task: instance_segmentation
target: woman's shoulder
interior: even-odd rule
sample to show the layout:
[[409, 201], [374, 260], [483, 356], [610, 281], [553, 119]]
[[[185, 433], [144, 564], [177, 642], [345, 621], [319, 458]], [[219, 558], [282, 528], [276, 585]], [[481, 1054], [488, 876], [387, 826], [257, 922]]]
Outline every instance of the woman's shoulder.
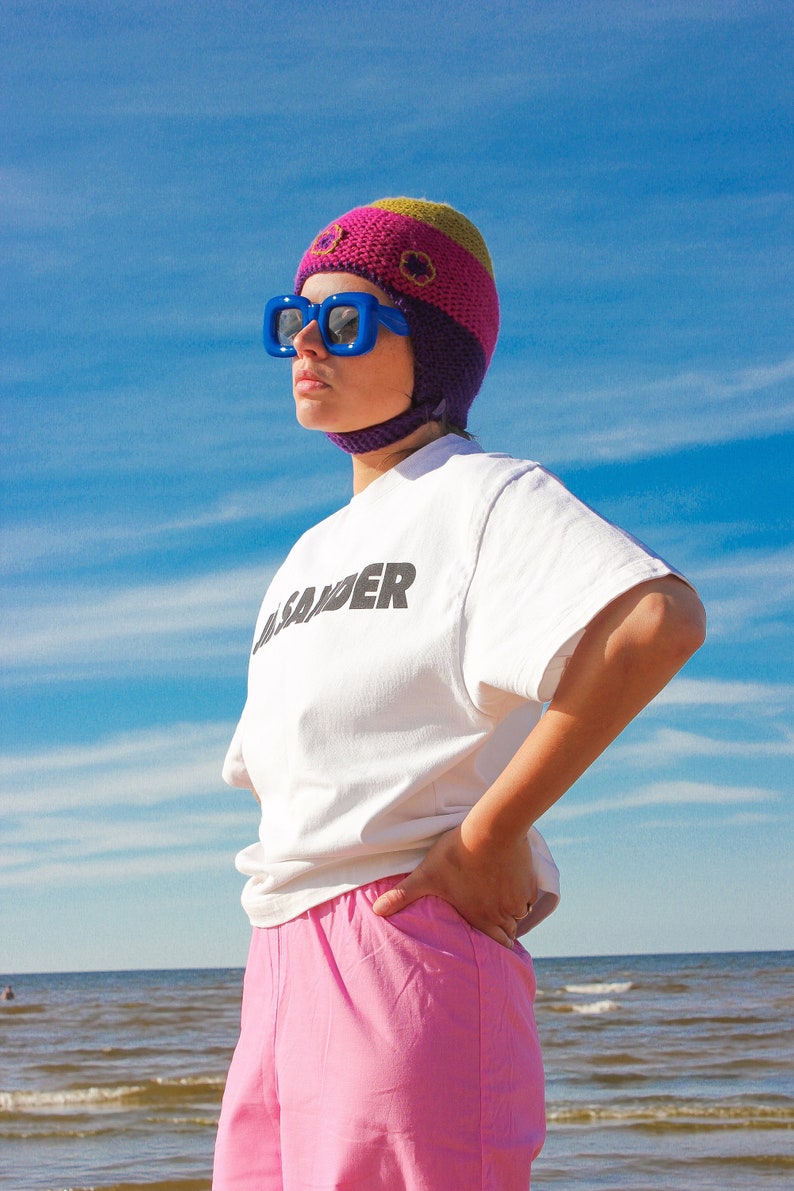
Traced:
[[421, 478], [449, 487], [460, 486], [466, 490], [481, 493], [483, 488], [498, 488], [507, 484], [519, 476], [534, 473], [543, 474], [543, 468], [535, 461], [518, 458], [503, 452], [486, 451], [476, 440], [450, 433], [430, 444], [399, 467], [407, 481]]

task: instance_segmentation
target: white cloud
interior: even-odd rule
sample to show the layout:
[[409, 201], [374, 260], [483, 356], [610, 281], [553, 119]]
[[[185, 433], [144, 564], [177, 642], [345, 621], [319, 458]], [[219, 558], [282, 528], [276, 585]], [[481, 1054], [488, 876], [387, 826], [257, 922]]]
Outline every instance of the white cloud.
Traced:
[[23, 813], [15, 820], [9, 818], [4, 829], [4, 848], [0, 853], [0, 868], [8, 868], [41, 854], [42, 849], [82, 861], [98, 856], [173, 850], [177, 852], [216, 845], [218, 841], [255, 824], [258, 817], [257, 805], [252, 795], [238, 789], [224, 788], [211, 799], [200, 796], [154, 806], [135, 802], [125, 806], [104, 807], [98, 815], [96, 806], [88, 803], [75, 809], [65, 808], [54, 811]]
[[263, 529], [296, 516], [307, 516], [325, 509], [336, 498], [341, 505], [347, 497], [347, 475], [335, 474], [319, 475], [315, 474], [296, 484], [294, 477], [278, 477], [258, 486], [232, 492], [212, 503], [166, 518], [143, 517], [137, 512], [126, 517], [122, 511], [98, 519], [89, 511], [85, 516], [71, 520], [64, 514], [54, 526], [37, 522], [5, 523], [0, 538], [0, 572], [10, 576], [39, 571], [51, 575], [55, 567], [66, 563], [96, 566], [100, 563], [143, 554], [151, 555], [165, 549], [165, 541], [195, 541], [195, 535], [252, 523]]
[[710, 636], [715, 639], [757, 639], [784, 634], [789, 637], [791, 611], [794, 606], [794, 549], [789, 547], [779, 550], [754, 554], [735, 552], [729, 559], [708, 563], [699, 568], [695, 578], [707, 608]]
[[[563, 463], [629, 460], [699, 446], [784, 433], [794, 428], [794, 355], [773, 363], [761, 363], [723, 374], [695, 369], [652, 381], [635, 378], [595, 389], [570, 389], [563, 393], [538, 391], [532, 395], [533, 438], [542, 445], [542, 456], [555, 466]], [[500, 365], [500, 381], [506, 391], [518, 394], [526, 406], [525, 383], [526, 363]], [[515, 422], [515, 411], [508, 405], [510, 424]]]
[[[202, 849], [199, 855], [195, 850], [184, 853], [129, 854], [102, 858], [93, 857], [83, 862], [77, 857], [70, 859], [48, 858], [46, 864], [47, 882], [54, 888], [66, 888], [77, 885], [87, 884], [106, 889], [115, 889], [123, 881], [142, 881], [181, 874], [195, 876], [198, 870], [209, 879], [219, 871], [228, 871], [233, 862], [233, 855], [230, 850]], [[41, 870], [41, 857], [36, 863], [23, 870], [0, 872], [0, 888], [26, 888]]]
[[708, 580], [724, 580], [736, 585], [743, 584], [764, 585], [784, 579], [790, 586], [794, 585], [794, 548], [786, 547], [779, 550], [764, 552], [747, 552], [737, 551], [717, 561], [712, 561], [705, 565], [702, 571], [703, 577]]
[[635, 743], [625, 744], [618, 742], [607, 751], [602, 764], [622, 765], [629, 761], [638, 762], [645, 766], [670, 765], [682, 758], [704, 757], [737, 758], [750, 761], [780, 757], [794, 756], [794, 732], [786, 731], [782, 738], [750, 741], [727, 736], [718, 739], [696, 733], [667, 728], [662, 728], [655, 731], [649, 739]]
[[677, 677], [653, 701], [652, 707], [683, 706], [706, 707], [733, 707], [745, 710], [752, 704], [759, 712], [794, 707], [794, 687], [787, 684], [770, 684], [758, 682]]
[[217, 796], [223, 789], [219, 771], [235, 725], [228, 722], [173, 724], [162, 728], [126, 733], [88, 745], [74, 746], [23, 753], [8, 753], [0, 757], [3, 813], [21, 815], [52, 814], [74, 808], [126, 808], [132, 810], [186, 798], [190, 804], [209, 795]]
[[91, 744], [0, 756], [0, 806], [3, 818], [3, 847], [0, 851], [0, 887], [28, 886], [45, 867], [48, 881], [69, 885], [161, 875], [231, 866], [235, 851], [255, 838], [259, 813], [252, 794], [223, 786], [219, 770], [234, 726], [229, 722], [174, 724], [158, 729], [126, 733]]
[[776, 792], [758, 787], [735, 787], [688, 781], [675, 781], [654, 783], [628, 794], [577, 802], [575, 793], [563, 802], [556, 805], [546, 814], [550, 823], [613, 812], [621, 812], [655, 806], [706, 806], [710, 805], [729, 806], [739, 803], [777, 802], [779, 796]]
[[775, 824], [783, 825], [788, 823], [784, 816], [763, 812], [746, 811], [729, 815], [719, 821], [723, 827], [744, 827], [765, 826]]
[[62, 590], [56, 596], [14, 592], [14, 603], [5, 609], [0, 637], [0, 655], [4, 658], [5, 682], [27, 683], [32, 681], [109, 676], [132, 672], [153, 673], [211, 659], [227, 658], [237, 668], [242, 665], [262, 596], [275, 568], [253, 566], [154, 584], [131, 586], [118, 591]]

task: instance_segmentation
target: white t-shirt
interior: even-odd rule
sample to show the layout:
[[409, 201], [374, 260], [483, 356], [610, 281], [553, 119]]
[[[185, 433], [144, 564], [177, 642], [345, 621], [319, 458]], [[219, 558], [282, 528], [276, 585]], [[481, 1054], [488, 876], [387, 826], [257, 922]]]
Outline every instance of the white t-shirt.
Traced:
[[[250, 663], [247, 701], [223, 768], [226, 782], [255, 790], [263, 808], [258, 842], [238, 853], [237, 868], [249, 877], [241, 901], [254, 926], [275, 926], [342, 892], [414, 868], [441, 834], [458, 825], [508, 761], [538, 719], [587, 624], [608, 603], [637, 584], [671, 572], [667, 564], [573, 497], [557, 479], [534, 463], [483, 452], [476, 444], [450, 434], [425, 447], [380, 477], [343, 508], [302, 535], [269, 586], [258, 618]], [[559, 902], [559, 876], [544, 841], [533, 828], [530, 838], [541, 890], [525, 929], [536, 926]]]

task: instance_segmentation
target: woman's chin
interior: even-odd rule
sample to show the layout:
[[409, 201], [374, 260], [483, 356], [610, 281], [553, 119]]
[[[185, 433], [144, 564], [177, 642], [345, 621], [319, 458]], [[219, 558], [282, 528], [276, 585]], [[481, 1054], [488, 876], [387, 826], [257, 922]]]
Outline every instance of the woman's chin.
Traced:
[[325, 431], [334, 429], [334, 423], [339, 419], [327, 407], [323, 407], [322, 403], [304, 398], [296, 397], [295, 410], [297, 421], [304, 429]]
[[366, 428], [366, 423], [359, 424], [355, 419], [345, 419], [336, 414], [331, 413], [328, 409], [323, 409], [312, 403], [301, 401], [296, 403], [296, 418], [300, 426], [308, 430], [320, 431], [326, 433], [347, 433]]
[[[306, 429], [339, 434], [353, 433], [381, 423], [401, 413], [410, 408], [410, 400], [404, 398], [400, 401], [388, 402], [369, 402], [366, 409], [358, 408], [361, 404], [351, 402], [346, 409], [340, 408], [342, 404], [338, 399], [334, 401], [309, 396], [300, 393], [294, 394], [296, 418], [299, 424]], [[356, 408], [350, 408], [355, 404]]]

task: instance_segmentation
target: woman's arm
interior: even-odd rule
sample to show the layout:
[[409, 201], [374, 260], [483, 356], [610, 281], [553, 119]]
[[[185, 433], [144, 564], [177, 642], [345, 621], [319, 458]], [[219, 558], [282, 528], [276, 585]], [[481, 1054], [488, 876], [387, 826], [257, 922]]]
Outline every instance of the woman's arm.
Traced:
[[612, 602], [592, 621], [568, 664], [550, 706], [501, 775], [483, 795], [458, 828], [442, 836], [414, 872], [375, 902], [375, 912], [388, 917], [423, 895], [434, 894], [452, 903], [469, 923], [505, 946], [513, 946], [517, 921], [524, 917], [536, 894], [527, 835], [530, 826], [557, 801], [702, 644], [705, 634], [705, 614], [696, 593], [677, 577], [669, 576], [639, 585]]

